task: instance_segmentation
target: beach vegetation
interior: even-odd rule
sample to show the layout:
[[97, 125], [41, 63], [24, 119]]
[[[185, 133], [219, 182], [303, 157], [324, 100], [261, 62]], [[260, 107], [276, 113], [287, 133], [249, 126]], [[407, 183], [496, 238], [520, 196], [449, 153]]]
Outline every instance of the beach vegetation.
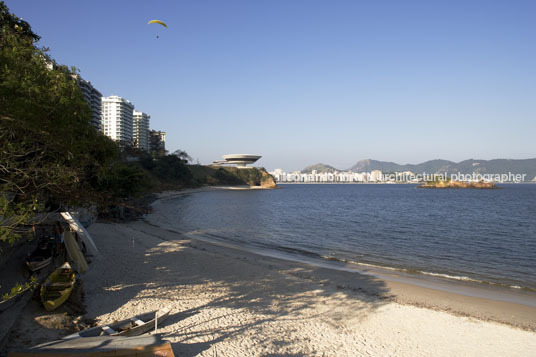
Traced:
[[141, 151], [137, 154], [139, 166], [146, 171], [153, 190], [157, 190], [188, 187], [196, 185], [189, 167], [188, 162], [192, 158], [184, 151], [178, 150], [170, 154], [162, 156], [154, 157], [149, 153]]
[[1, 302], [6, 301], [12, 298], [29, 289], [31, 289], [37, 286], [38, 284], [38, 280], [36, 276], [31, 276], [29, 280], [30, 281], [28, 281], [24, 283], [17, 283], [7, 292], [3, 294], [2, 295], [0, 299]]

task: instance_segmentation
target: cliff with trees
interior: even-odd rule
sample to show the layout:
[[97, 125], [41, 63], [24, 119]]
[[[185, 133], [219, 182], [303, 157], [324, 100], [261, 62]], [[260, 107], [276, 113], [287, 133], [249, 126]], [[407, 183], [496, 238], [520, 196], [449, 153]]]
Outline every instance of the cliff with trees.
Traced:
[[276, 184], [274, 178], [263, 168], [259, 168], [251, 167], [247, 168], [227, 167], [192, 165], [190, 168], [195, 182], [199, 185], [222, 186], [234, 186], [238, 185], [243, 186], [257, 187], [266, 189], [275, 188]]

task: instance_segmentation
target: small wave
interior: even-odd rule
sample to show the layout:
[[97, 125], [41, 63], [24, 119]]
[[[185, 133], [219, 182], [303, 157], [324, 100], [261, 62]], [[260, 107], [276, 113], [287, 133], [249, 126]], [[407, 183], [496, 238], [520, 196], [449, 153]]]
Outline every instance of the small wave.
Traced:
[[479, 283], [490, 283], [485, 281], [471, 278], [466, 276], [460, 276], [452, 275], [441, 273], [437, 273], [421, 271], [418, 271], [418, 273], [426, 275], [444, 278], [455, 280], [466, 281], [474, 282]]
[[354, 261], [348, 259], [340, 258], [332, 256], [323, 256], [322, 258], [326, 260], [361, 266], [377, 269], [414, 274], [418, 274], [431, 276], [445, 279], [475, 283], [488, 285], [492, 285], [534, 292], [536, 289], [521, 286], [517, 285], [511, 285], [503, 283], [494, 282], [472, 278], [467, 276], [460, 276], [443, 273], [429, 272], [420, 270], [394, 267], [375, 264], [362, 262]]
[[215, 230], [202, 230], [198, 229], [187, 233], [186, 235], [199, 238], [201, 236], [210, 241], [228, 242], [235, 245], [235, 248], [246, 248], [247, 246], [254, 247], [287, 253], [293, 255], [309, 257], [315, 260], [325, 260], [338, 263], [348, 264], [380, 270], [407, 273], [407, 274], [431, 276], [444, 279], [489, 285], [498, 286], [535, 292], [536, 289], [517, 285], [511, 285], [503, 283], [494, 282], [472, 278], [467, 276], [433, 272], [429, 272], [415, 269], [389, 266], [358, 261], [330, 255], [326, 256], [313, 252], [293, 247], [265, 244], [258, 244], [252, 245], [240, 239], [230, 237], [222, 232]]
[[321, 256], [321, 258], [326, 260], [356, 265], [385, 270], [387, 270], [405, 272], [409, 272], [409, 269], [391, 267], [369, 263], [360, 262], [342, 258], [331, 256]]
[[319, 254], [312, 252], [296, 248], [294, 248], [283, 246], [272, 246], [272, 248], [281, 251], [289, 253], [302, 255], [315, 258], [325, 258]]
[[506, 283], [494, 282], [485, 280], [481, 280], [472, 278], [465, 276], [458, 276], [446, 274], [420, 271], [416, 271], [421, 274], [433, 276], [454, 280], [471, 282], [475, 283], [495, 286], [506, 287], [506, 288], [522, 290], [534, 292], [536, 289], [529, 287], [524, 287], [517, 285], [511, 285]]

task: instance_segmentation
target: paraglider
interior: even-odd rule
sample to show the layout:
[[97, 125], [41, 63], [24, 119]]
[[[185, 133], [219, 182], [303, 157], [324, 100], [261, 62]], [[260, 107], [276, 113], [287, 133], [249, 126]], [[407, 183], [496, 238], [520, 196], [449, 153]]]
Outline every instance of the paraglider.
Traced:
[[[163, 22], [159, 20], [152, 20], [147, 23], [149, 24], [157, 24], [161, 25], [166, 28], [167, 28], [167, 25]], [[158, 34], [156, 37], [159, 38]]]
[[161, 25], [167, 28], [167, 25], [163, 22], [159, 20], [152, 20], [147, 23], [150, 24], [156, 23]]

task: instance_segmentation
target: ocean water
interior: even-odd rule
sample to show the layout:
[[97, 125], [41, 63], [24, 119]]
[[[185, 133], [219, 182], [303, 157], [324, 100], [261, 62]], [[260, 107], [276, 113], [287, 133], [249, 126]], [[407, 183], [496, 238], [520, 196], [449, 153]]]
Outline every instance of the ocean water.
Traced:
[[379, 266], [417, 275], [421, 274], [527, 290], [536, 291], [536, 184], [503, 185], [497, 190], [452, 189], [448, 190], [420, 189], [413, 185], [327, 184], [317, 185], [299, 185], [283, 185], [279, 190], [256, 190], [248, 191], [214, 190], [189, 194], [163, 200], [158, 204], [166, 206], [166, 221], [179, 231], [190, 235], [247, 247], [280, 252], [292, 256], [342, 262], [366, 266]]

